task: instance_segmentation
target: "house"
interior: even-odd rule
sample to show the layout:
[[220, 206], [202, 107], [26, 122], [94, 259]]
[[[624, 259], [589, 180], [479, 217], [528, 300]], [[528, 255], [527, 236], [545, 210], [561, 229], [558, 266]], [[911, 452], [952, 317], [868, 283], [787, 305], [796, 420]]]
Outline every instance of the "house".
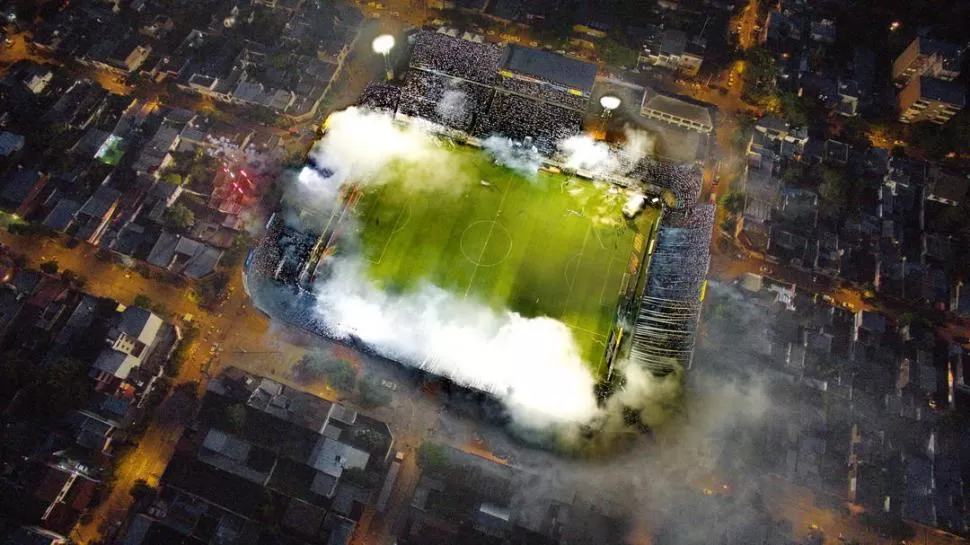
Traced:
[[834, 21], [830, 19], [821, 19], [819, 20], [810, 22], [809, 38], [813, 41], [826, 44], [831, 44], [835, 42], [836, 38], [836, 26]]
[[885, 334], [887, 330], [887, 321], [884, 315], [865, 310], [860, 310], [855, 315], [854, 320], [853, 341], [871, 345], [877, 345]]
[[61, 465], [51, 465], [33, 460], [19, 475], [23, 486], [22, 507], [27, 515], [44, 528], [63, 534], [68, 533], [93, 500], [98, 482], [79, 471], [66, 468]]
[[28, 217], [40, 204], [39, 198], [49, 179], [47, 175], [33, 170], [18, 169], [4, 183], [0, 192], [0, 206], [4, 207], [23, 218]]
[[155, 174], [173, 161], [170, 152], [178, 146], [180, 130], [163, 122], [150, 141], [142, 149], [132, 168], [136, 172], [142, 174]]
[[959, 76], [964, 50], [957, 46], [949, 43], [918, 36], [909, 45], [895, 60], [892, 67], [892, 80], [901, 86], [905, 86], [915, 79], [925, 76], [946, 81], [952, 81]]
[[946, 172], [934, 165], [929, 168], [926, 184], [925, 195], [926, 200], [954, 206], [958, 206], [966, 199], [968, 190], [970, 187], [970, 178]]
[[65, 536], [36, 526], [21, 526], [12, 532], [3, 543], [5, 545], [67, 545], [69, 541]]
[[163, 232], [151, 250], [147, 259], [150, 264], [182, 274], [192, 278], [200, 278], [213, 272], [222, 256], [222, 251], [192, 239], [167, 232]]
[[95, 245], [99, 244], [111, 218], [118, 206], [122, 194], [115, 189], [102, 184], [85, 202], [75, 214], [73, 222], [67, 231], [70, 235]]
[[920, 76], [912, 79], [899, 93], [897, 99], [897, 105], [900, 113], [899, 120], [904, 123], [915, 123], [923, 121], [928, 121], [938, 124], [943, 124], [966, 106], [966, 96], [964, 88], [961, 84], [932, 78], [925, 76]]
[[23, 71], [22, 80], [23, 84], [32, 94], [37, 95], [41, 94], [53, 80], [54, 76], [53, 72], [45, 66], [32, 64]]
[[797, 158], [802, 155], [809, 140], [807, 128], [801, 127], [794, 127], [786, 121], [772, 116], [763, 116], [755, 124], [751, 139], [748, 146], [748, 160], [755, 159], [760, 162], [760, 154], [765, 150], [769, 150], [779, 157], [788, 158]]
[[77, 80], [63, 93], [42, 118], [44, 122], [56, 125], [64, 125], [75, 130], [83, 130], [88, 128], [105, 108], [108, 92], [89, 80]]
[[838, 114], [848, 117], [853, 117], [858, 115], [859, 106], [862, 95], [859, 86], [854, 80], [848, 79], [840, 79], [838, 82], [838, 92], [839, 102], [836, 108]]
[[0, 131], [0, 157], [7, 157], [19, 151], [23, 148], [25, 141], [24, 136], [6, 131]]
[[151, 45], [141, 43], [141, 38], [136, 36], [120, 41], [110, 37], [95, 45], [82, 61], [92, 64], [102, 69], [119, 74], [125, 74], [133, 72], [143, 65], [153, 51]]
[[689, 76], [696, 76], [704, 60], [705, 45], [701, 39], [688, 40], [687, 34], [683, 31], [672, 29], [663, 30], [653, 26], [652, 33], [644, 43], [638, 57], [639, 66], [658, 66], [681, 72]]
[[136, 307], [128, 307], [121, 314], [116, 325], [110, 329], [106, 339], [107, 345], [102, 351], [93, 365], [92, 375], [100, 383], [106, 385], [116, 385], [127, 380], [133, 371], [149, 359], [155, 350], [160, 337], [163, 321], [150, 311]]

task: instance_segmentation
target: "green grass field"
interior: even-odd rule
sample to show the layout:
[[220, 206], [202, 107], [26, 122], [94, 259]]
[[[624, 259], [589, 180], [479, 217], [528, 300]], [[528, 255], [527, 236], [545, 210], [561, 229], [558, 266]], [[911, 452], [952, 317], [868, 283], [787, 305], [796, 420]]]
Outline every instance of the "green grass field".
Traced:
[[386, 289], [406, 291], [425, 279], [462, 297], [478, 299], [496, 309], [507, 308], [528, 316], [548, 316], [561, 320], [571, 328], [576, 341], [595, 376], [602, 376], [605, 345], [614, 321], [621, 287], [634, 279], [629, 273], [635, 245], [641, 247], [657, 212], [650, 208], [634, 222], [626, 221], [620, 212], [627, 197], [623, 192], [610, 191], [610, 185], [541, 171], [536, 179], [528, 179], [511, 170], [493, 164], [488, 154], [469, 148], [457, 148], [454, 153], [473, 180], [486, 180], [490, 186], [472, 182], [459, 190], [407, 191], [402, 181], [411, 173], [405, 164], [387, 174], [389, 183], [366, 189], [356, 207], [365, 257], [369, 260], [372, 279]]

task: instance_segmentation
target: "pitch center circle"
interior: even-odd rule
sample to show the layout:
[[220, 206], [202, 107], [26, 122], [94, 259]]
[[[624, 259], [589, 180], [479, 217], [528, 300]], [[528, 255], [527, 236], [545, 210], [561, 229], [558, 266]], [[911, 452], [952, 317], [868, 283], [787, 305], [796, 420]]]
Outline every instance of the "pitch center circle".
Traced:
[[482, 220], [470, 224], [462, 234], [460, 244], [462, 254], [472, 264], [482, 267], [493, 267], [506, 260], [511, 251], [512, 243], [511, 234], [500, 222], [492, 220]]

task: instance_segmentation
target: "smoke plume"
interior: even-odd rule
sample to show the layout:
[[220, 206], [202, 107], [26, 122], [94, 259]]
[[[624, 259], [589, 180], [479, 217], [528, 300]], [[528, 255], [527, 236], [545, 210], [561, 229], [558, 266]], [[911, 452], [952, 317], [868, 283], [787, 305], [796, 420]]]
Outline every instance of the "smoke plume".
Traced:
[[560, 160], [567, 169], [588, 171], [597, 176], [604, 176], [627, 173], [641, 160], [653, 155], [656, 141], [651, 134], [643, 130], [628, 126], [624, 128], [624, 143], [616, 149], [604, 142], [598, 141], [585, 134], [567, 138], [560, 143], [559, 150]]
[[542, 158], [530, 139], [524, 142], [518, 142], [506, 137], [495, 135], [491, 135], [483, 142], [483, 146], [493, 157], [495, 162], [529, 177], [534, 176], [538, 171], [542, 163]]
[[354, 336], [388, 357], [449, 378], [460, 384], [489, 392], [503, 402], [518, 426], [540, 428], [559, 423], [573, 424], [588, 421], [597, 410], [592, 381], [566, 324], [550, 318], [528, 318], [507, 310], [496, 311], [482, 304], [459, 296], [428, 283], [406, 294], [389, 294], [368, 281], [364, 264], [353, 258], [341, 258], [334, 263], [331, 277], [318, 289], [317, 310], [326, 320], [334, 337], [345, 339]]

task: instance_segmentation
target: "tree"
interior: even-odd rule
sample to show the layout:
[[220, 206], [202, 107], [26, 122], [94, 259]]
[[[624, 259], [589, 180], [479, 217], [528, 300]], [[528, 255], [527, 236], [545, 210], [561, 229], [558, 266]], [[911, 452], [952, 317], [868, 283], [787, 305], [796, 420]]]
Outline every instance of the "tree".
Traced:
[[380, 483], [380, 476], [373, 472], [369, 472], [363, 469], [355, 467], [344, 469], [341, 475], [341, 479], [345, 479], [349, 482], [360, 485], [366, 488], [376, 488]]
[[136, 503], [142, 501], [155, 494], [155, 489], [149, 485], [147, 483], [144, 479], [137, 479], [129, 492]]
[[818, 188], [819, 197], [826, 203], [839, 209], [843, 208], [847, 203], [849, 195], [849, 190], [845, 174], [840, 170], [830, 167], [823, 167], [820, 174], [821, 182]]
[[59, 268], [58, 264], [56, 260], [51, 260], [43, 263], [38, 267], [44, 273], [53, 275], [57, 273]]
[[804, 98], [792, 92], [787, 92], [779, 95], [780, 107], [784, 119], [793, 126], [804, 126], [808, 124], [808, 118], [809, 108]]
[[373, 408], [386, 406], [390, 404], [392, 399], [390, 392], [379, 384], [376, 380], [370, 379], [360, 381], [358, 386], [359, 392], [359, 404], [365, 408]]
[[198, 283], [195, 291], [200, 303], [204, 307], [211, 307], [216, 305], [225, 295], [229, 280], [228, 274], [224, 272], [220, 271], [207, 276]]
[[355, 442], [368, 451], [373, 451], [384, 445], [384, 436], [378, 431], [368, 428], [363, 428], [355, 432], [354, 435]]
[[81, 290], [86, 284], [86, 278], [69, 269], [63, 269], [61, 272], [61, 276], [62, 280], [74, 288]]
[[315, 352], [306, 355], [300, 359], [294, 368], [293, 373], [297, 380], [307, 382], [324, 381], [334, 389], [341, 392], [348, 393], [353, 390], [356, 377], [356, 371], [352, 365], [346, 361], [334, 359], [323, 353]]
[[776, 84], [779, 72], [775, 60], [764, 47], [756, 47], [749, 50], [747, 67], [743, 74], [743, 95], [746, 100], [753, 103], [763, 105], [773, 100], [778, 101]]
[[34, 392], [34, 409], [40, 416], [52, 419], [58, 418], [84, 405], [88, 398], [91, 385], [88, 380], [87, 373], [89, 367], [76, 360], [68, 358], [63, 358], [45, 368]]
[[209, 177], [209, 168], [205, 163], [201, 162], [197, 162], [190, 167], [188, 175], [192, 180], [197, 182], [201, 182], [205, 180]]
[[180, 203], [176, 203], [167, 210], [165, 214], [166, 224], [173, 229], [180, 232], [186, 231], [195, 223], [195, 217], [193, 212], [187, 207]]
[[425, 441], [420, 446], [417, 452], [417, 464], [425, 471], [432, 473], [439, 473], [444, 471], [450, 466], [450, 462], [445, 451], [443, 446], [439, 444]]
[[153, 305], [153, 301], [147, 296], [143, 294], [138, 294], [135, 298], [133, 302], [133, 306], [142, 308], [146, 309], [150, 309]]
[[738, 214], [743, 211], [745, 202], [745, 194], [739, 191], [730, 191], [721, 198], [721, 205], [728, 211], [733, 214]]
[[600, 54], [603, 61], [612, 66], [624, 67], [631, 68], [636, 66], [638, 61], [638, 55], [636, 51], [612, 39], [604, 39], [600, 45]]
[[235, 433], [239, 433], [244, 429], [246, 421], [246, 409], [244, 405], [239, 403], [228, 406], [226, 410], [226, 416], [228, 425], [231, 431]]

